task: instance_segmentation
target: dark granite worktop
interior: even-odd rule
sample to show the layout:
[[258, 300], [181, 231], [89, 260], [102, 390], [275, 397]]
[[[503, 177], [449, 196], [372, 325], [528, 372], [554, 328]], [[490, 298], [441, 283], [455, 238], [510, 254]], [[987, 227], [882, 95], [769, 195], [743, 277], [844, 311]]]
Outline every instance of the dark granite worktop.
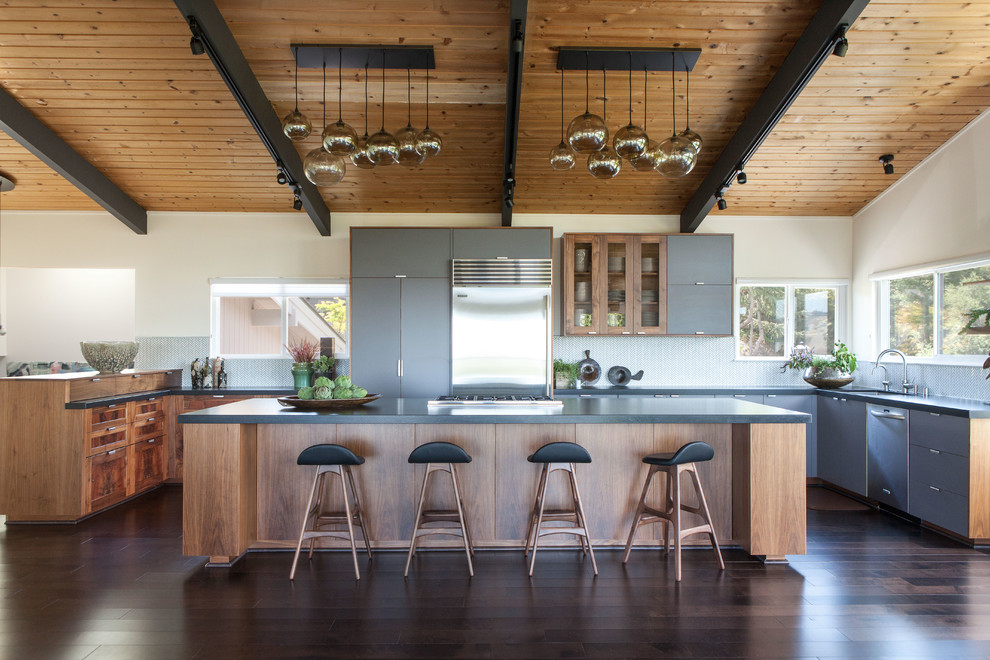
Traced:
[[371, 424], [450, 423], [670, 423], [800, 423], [807, 424], [812, 420], [810, 415], [732, 399], [667, 399], [631, 398], [568, 398], [559, 406], [514, 406], [464, 405], [428, 407], [426, 399], [402, 399], [384, 398], [353, 409], [336, 411], [306, 411], [283, 407], [275, 399], [255, 399], [178, 415], [179, 423], [236, 424], [324, 424], [357, 423]]

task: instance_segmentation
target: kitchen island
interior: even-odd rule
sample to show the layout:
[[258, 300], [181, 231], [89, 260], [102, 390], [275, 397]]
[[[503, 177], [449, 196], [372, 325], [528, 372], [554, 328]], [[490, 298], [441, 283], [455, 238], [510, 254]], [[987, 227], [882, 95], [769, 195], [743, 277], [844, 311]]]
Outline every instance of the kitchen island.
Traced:
[[[647, 454], [672, 450], [689, 441], [702, 440], [715, 447], [715, 460], [698, 466], [721, 545], [737, 545], [769, 561], [784, 561], [786, 554], [804, 554], [806, 541], [805, 482], [805, 431], [811, 416], [740, 400], [569, 399], [560, 406], [428, 406], [425, 399], [382, 399], [352, 410], [316, 412], [285, 408], [273, 399], [248, 400], [180, 415], [185, 439], [183, 554], [209, 557], [210, 564], [226, 565], [251, 549], [294, 547], [312, 480], [313, 469], [296, 466], [296, 457], [306, 446], [323, 443], [342, 444], [368, 460], [353, 471], [376, 548], [408, 548], [422, 467], [406, 463], [414, 447], [432, 441], [451, 441], [463, 447], [475, 460], [458, 468], [464, 499], [477, 548], [522, 547], [540, 469], [525, 458], [543, 443], [558, 441], [578, 442], [590, 452], [594, 462], [578, 466], [578, 477], [594, 543], [603, 546], [623, 546], [647, 469], [640, 459]], [[660, 546], [661, 525], [640, 529], [634, 542], [640, 546]], [[428, 494], [431, 506], [445, 506], [446, 488]], [[652, 506], [660, 506], [660, 487], [654, 486]], [[563, 505], [547, 497], [550, 506]]]

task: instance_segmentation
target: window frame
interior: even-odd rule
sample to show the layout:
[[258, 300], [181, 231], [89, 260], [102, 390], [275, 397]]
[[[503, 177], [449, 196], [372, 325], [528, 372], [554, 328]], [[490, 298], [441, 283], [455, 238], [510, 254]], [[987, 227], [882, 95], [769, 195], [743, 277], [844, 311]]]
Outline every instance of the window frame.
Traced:
[[[210, 292], [210, 355], [231, 359], [268, 359], [291, 358], [285, 346], [288, 342], [288, 298], [305, 297], [321, 296], [346, 298], [349, 310], [350, 302], [350, 280], [341, 278], [209, 278]], [[280, 353], [242, 354], [221, 353], [219, 349], [220, 299], [226, 297], [270, 297], [280, 300]], [[347, 343], [348, 354], [343, 358], [349, 358], [349, 342], [350, 324], [348, 322], [344, 338]], [[341, 287], [342, 293], [327, 293], [327, 289]]]
[[[733, 321], [734, 359], [738, 361], [757, 362], [779, 362], [787, 359], [794, 345], [796, 307], [794, 289], [835, 288], [835, 340], [848, 344], [848, 325], [849, 281], [845, 279], [810, 279], [790, 278], [782, 279], [736, 278], [733, 294]], [[780, 356], [747, 356], [739, 354], [741, 342], [739, 323], [740, 293], [741, 288], [750, 286], [769, 287], [781, 287], [785, 288], [784, 335], [784, 354]]]
[[948, 355], [941, 352], [943, 335], [942, 323], [945, 274], [973, 268], [990, 266], [990, 255], [982, 255], [926, 264], [921, 266], [874, 273], [869, 276], [873, 286], [873, 292], [877, 303], [874, 307], [877, 315], [875, 324], [876, 338], [876, 355], [890, 347], [890, 318], [889, 282], [893, 280], [928, 275], [933, 275], [933, 326], [932, 331], [933, 357], [905, 355], [906, 360], [911, 363], [953, 366], [981, 366], [986, 358], [986, 354]]

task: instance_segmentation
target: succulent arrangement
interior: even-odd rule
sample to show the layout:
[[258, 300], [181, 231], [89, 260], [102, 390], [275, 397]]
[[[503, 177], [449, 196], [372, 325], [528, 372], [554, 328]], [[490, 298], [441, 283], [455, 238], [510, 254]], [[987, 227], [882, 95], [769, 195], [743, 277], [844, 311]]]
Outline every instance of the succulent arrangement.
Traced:
[[851, 353], [843, 342], [836, 341], [831, 355], [822, 356], [814, 354], [812, 349], [804, 345], [795, 346], [792, 350], [788, 360], [781, 368], [782, 373], [788, 369], [795, 369], [804, 370], [810, 367], [814, 369], [813, 375], [819, 374], [826, 369], [834, 369], [841, 372], [850, 374], [856, 369], [857, 361], [855, 354]]
[[367, 396], [367, 390], [353, 384], [350, 377], [346, 375], [342, 375], [333, 380], [326, 377], [320, 377], [315, 380], [313, 386], [300, 388], [297, 392], [299, 399], [313, 399], [318, 400], [362, 398]]

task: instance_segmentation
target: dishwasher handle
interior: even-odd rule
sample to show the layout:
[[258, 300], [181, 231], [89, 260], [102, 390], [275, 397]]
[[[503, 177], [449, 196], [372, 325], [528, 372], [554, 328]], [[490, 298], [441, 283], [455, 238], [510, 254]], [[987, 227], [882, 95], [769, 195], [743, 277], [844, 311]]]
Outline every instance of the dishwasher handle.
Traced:
[[879, 411], [870, 409], [870, 413], [874, 416], [880, 418], [894, 419], [899, 420], [904, 420], [906, 419], [905, 415], [901, 414], [891, 413], [887, 411]]

